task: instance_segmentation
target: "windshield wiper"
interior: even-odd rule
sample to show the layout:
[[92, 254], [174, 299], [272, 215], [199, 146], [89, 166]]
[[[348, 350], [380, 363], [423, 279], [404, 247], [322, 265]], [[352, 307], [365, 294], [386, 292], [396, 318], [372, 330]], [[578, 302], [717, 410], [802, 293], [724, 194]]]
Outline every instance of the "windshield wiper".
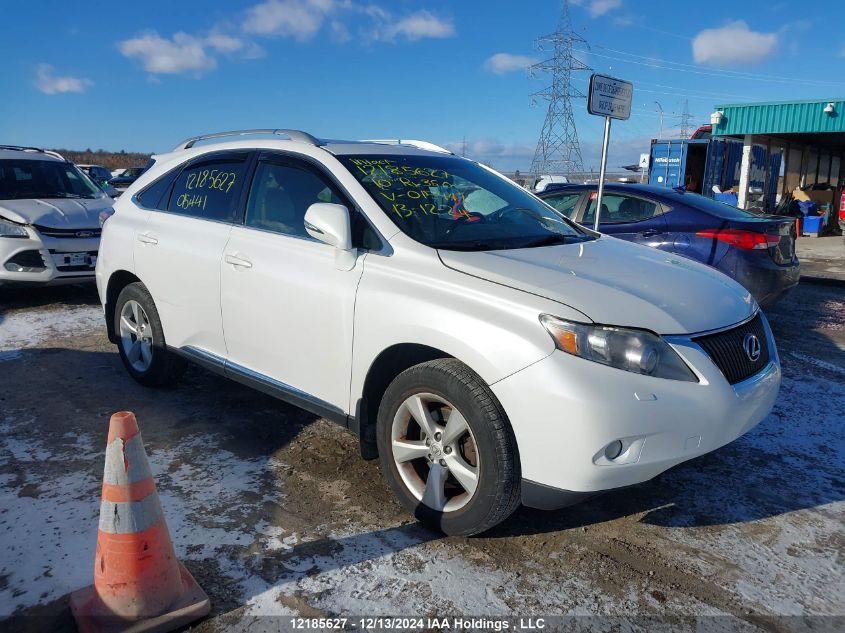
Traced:
[[426, 245], [436, 249], [460, 251], [475, 251], [498, 250], [504, 248], [504, 246], [482, 241], [474, 241], [470, 242], [431, 242]]
[[531, 242], [521, 245], [520, 248], [531, 248], [585, 241], [592, 238], [589, 237], [591, 236], [555, 234], [551, 234], [543, 237]]

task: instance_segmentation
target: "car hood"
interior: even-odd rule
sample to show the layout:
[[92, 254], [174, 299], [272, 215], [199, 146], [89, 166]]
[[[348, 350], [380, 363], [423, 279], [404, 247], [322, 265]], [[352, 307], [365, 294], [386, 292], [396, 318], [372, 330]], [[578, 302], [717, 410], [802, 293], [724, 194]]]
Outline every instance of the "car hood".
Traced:
[[0, 200], [0, 217], [22, 224], [34, 224], [51, 228], [86, 229], [99, 227], [99, 213], [113, 204], [111, 198], [105, 196], [101, 198], [89, 199], [26, 199]]
[[750, 317], [756, 309], [756, 303], [748, 291], [722, 273], [686, 258], [604, 236], [599, 239], [583, 243], [535, 248], [479, 252], [439, 251], [440, 258], [446, 266], [458, 271], [557, 301], [583, 313], [597, 323], [647, 329], [660, 334], [687, 334], [725, 327]]

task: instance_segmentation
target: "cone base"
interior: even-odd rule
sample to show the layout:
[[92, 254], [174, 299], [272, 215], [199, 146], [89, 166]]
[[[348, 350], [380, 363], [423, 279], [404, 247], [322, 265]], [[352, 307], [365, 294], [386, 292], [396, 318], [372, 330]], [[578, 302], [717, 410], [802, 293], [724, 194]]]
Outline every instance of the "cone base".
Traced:
[[71, 610], [80, 633], [165, 633], [184, 626], [189, 623], [205, 616], [210, 612], [210, 599], [183, 564], [178, 562], [184, 589], [178, 600], [173, 604], [168, 612], [157, 616], [136, 618], [125, 618], [118, 615], [102, 615], [98, 608], [99, 600], [92, 585], [72, 593], [70, 599]]

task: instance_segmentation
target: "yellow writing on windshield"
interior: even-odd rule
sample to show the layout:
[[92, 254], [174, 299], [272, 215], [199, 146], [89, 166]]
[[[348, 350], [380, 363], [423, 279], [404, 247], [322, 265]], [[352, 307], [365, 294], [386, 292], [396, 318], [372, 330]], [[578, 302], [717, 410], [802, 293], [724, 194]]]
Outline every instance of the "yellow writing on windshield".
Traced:
[[454, 186], [452, 177], [447, 170], [430, 167], [399, 165], [392, 159], [352, 159], [351, 162], [360, 173], [360, 177], [364, 184], [372, 184], [377, 190], [375, 194], [389, 203], [388, 208], [401, 218], [409, 218], [415, 215], [436, 215], [442, 212], [464, 213], [462, 206], [462, 195], [459, 199], [453, 192]]

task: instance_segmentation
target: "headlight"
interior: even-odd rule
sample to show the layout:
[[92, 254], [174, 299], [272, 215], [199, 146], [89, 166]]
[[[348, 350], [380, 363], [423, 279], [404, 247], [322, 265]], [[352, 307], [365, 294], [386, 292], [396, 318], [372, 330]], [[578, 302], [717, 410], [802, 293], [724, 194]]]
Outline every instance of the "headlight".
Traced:
[[25, 238], [29, 237], [29, 236], [26, 230], [23, 226], [4, 219], [0, 218], [0, 237]]
[[99, 224], [102, 229], [105, 223], [115, 212], [113, 208], [109, 208], [102, 210], [99, 214]]
[[694, 382], [699, 381], [687, 365], [665, 340], [651, 332], [607, 326], [589, 325], [567, 321], [545, 314], [540, 316], [540, 320], [554, 340], [557, 348], [565, 352], [588, 360], [635, 373], [662, 378]]

